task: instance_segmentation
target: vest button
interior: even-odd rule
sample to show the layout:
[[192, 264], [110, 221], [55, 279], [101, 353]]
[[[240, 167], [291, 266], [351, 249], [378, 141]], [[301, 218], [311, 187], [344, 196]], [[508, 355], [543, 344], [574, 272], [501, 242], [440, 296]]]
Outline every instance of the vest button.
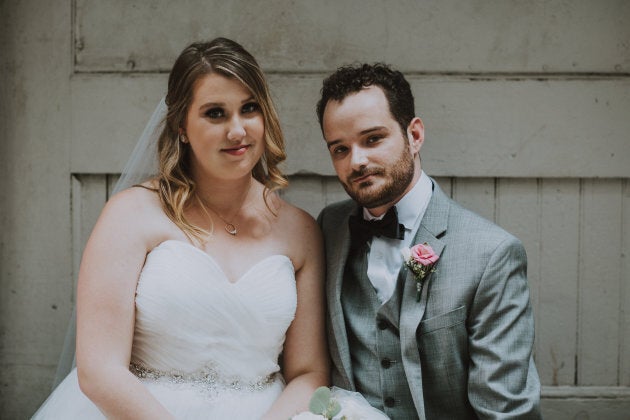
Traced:
[[380, 330], [384, 330], [388, 328], [388, 322], [385, 320], [381, 319], [377, 321], [377, 326]]
[[395, 399], [392, 397], [386, 397], [384, 401], [384, 405], [389, 408], [390, 408], [394, 407], [395, 403]]
[[381, 361], [381, 366], [386, 369], [390, 368], [392, 363], [390, 359], [386, 358], [383, 358]]

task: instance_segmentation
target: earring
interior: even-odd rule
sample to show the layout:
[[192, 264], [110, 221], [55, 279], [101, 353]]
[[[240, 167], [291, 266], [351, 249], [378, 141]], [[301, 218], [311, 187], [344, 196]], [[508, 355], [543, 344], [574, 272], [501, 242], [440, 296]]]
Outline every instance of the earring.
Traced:
[[180, 132], [178, 136], [178, 139], [180, 142], [185, 144], [188, 143], [188, 140], [186, 136], [183, 132]]

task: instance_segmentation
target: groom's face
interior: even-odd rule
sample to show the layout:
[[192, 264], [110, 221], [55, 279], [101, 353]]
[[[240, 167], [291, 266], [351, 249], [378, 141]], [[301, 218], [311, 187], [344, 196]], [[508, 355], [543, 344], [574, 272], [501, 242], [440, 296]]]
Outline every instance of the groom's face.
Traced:
[[408, 133], [403, 133], [400, 126], [391, 114], [387, 100], [381, 88], [376, 86], [370, 86], [348, 96], [341, 100], [328, 102], [324, 111], [322, 121], [323, 134], [337, 175], [346, 192], [359, 204], [369, 209], [376, 209], [375, 215], [384, 211], [410, 188], [415, 175], [420, 173], [419, 159], [415, 160], [415, 155], [419, 150], [419, 146], [414, 143]]

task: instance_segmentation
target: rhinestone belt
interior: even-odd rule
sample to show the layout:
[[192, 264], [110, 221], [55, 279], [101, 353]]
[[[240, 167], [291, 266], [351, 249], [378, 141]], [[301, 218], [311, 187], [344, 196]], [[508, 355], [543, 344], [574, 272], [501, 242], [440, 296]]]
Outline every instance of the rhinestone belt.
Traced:
[[145, 380], [164, 382], [175, 385], [184, 384], [190, 384], [212, 394], [227, 390], [238, 391], [242, 390], [253, 391], [260, 391], [270, 386], [275, 380], [276, 375], [272, 374], [265, 376], [259, 376], [246, 381], [237, 376], [226, 376], [210, 365], [207, 365], [200, 369], [190, 373], [185, 373], [178, 370], [165, 371], [149, 368], [142, 365], [131, 362], [129, 368], [130, 372], [139, 378]]

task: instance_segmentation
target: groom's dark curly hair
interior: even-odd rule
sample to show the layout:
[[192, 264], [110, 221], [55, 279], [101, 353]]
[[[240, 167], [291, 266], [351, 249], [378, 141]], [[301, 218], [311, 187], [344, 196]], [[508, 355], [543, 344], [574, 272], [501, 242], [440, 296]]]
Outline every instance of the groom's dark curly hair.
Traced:
[[381, 88], [386, 96], [391, 114], [405, 134], [408, 125], [415, 116], [414, 99], [409, 84], [401, 72], [394, 70], [388, 65], [381, 63], [372, 64], [359, 64], [340, 67], [332, 74], [324, 80], [321, 92], [321, 99], [317, 102], [316, 110], [320, 126], [323, 130], [323, 115], [328, 101], [341, 101], [349, 95], [358, 92], [362, 89], [371, 86], [377, 86]]

